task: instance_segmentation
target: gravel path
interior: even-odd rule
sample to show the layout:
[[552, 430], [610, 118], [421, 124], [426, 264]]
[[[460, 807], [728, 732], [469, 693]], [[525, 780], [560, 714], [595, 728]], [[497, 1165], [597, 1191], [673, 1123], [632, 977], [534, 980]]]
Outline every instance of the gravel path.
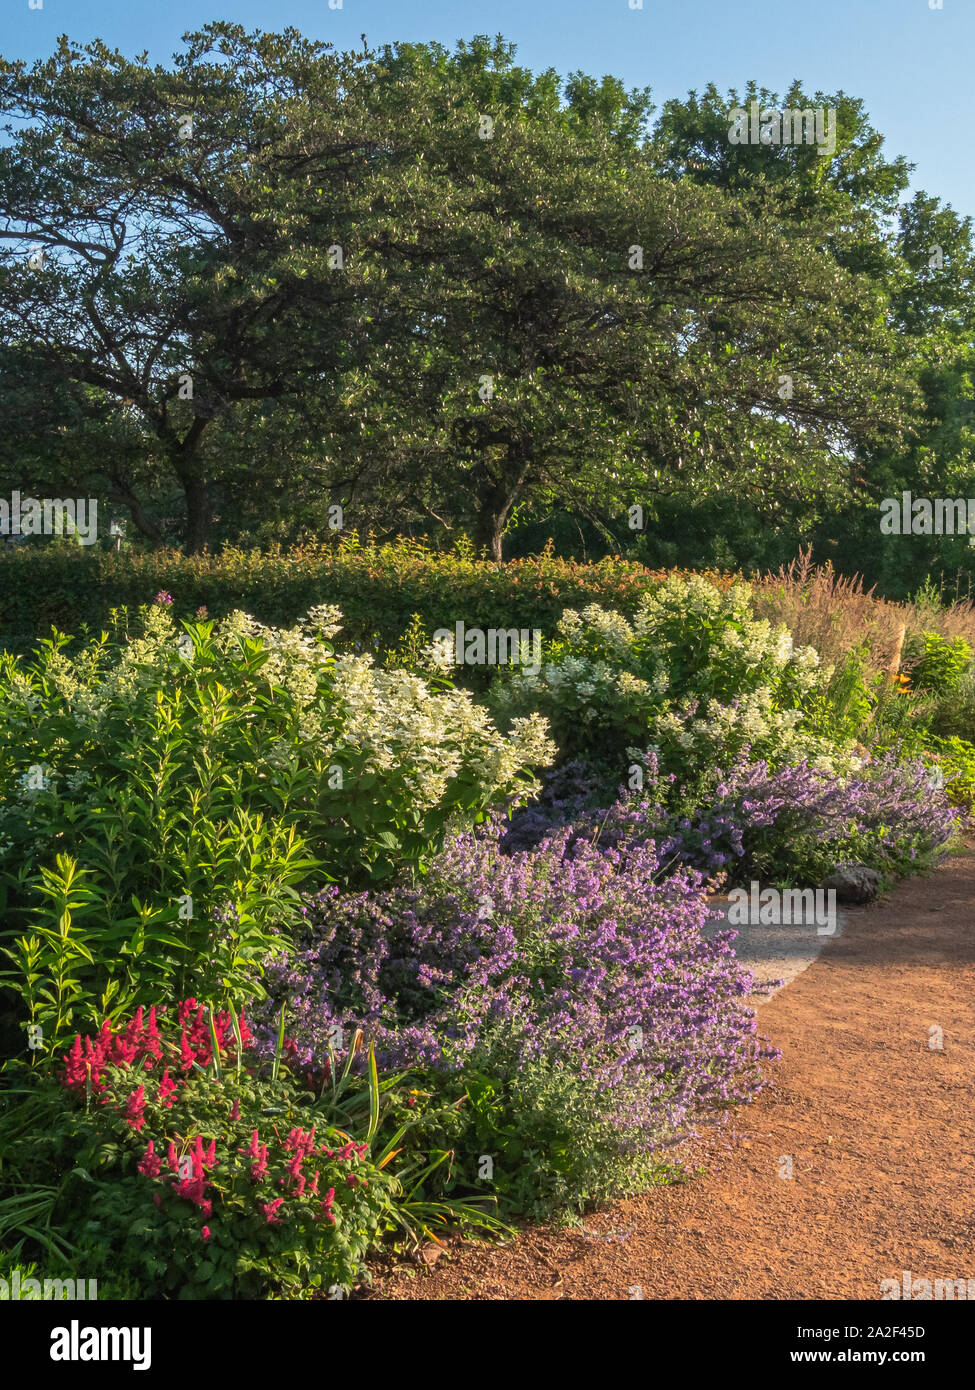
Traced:
[[531, 1228], [504, 1246], [465, 1242], [439, 1258], [431, 1270], [400, 1269], [379, 1279], [367, 1297], [403, 1300], [880, 1299], [883, 1279], [975, 1279], [975, 1146], [971, 1137], [975, 1070], [975, 855], [970, 848], [930, 877], [907, 881], [880, 903], [846, 912], [842, 933], [802, 952], [795, 941], [755, 943], [763, 968], [779, 961], [794, 971], [790, 984], [760, 1006], [760, 1028], [784, 1053], [773, 1069], [774, 1084], [719, 1132], [683, 1149], [689, 1171], [707, 1163], [705, 1174], [613, 1204], [572, 1229]]
[[[734, 927], [738, 934], [734, 944], [735, 954], [742, 963], [754, 972], [756, 985], [780, 981], [777, 986], [751, 998], [750, 1003], [757, 1004], [774, 995], [778, 989], [788, 985], [817, 958], [830, 936], [817, 933], [816, 926], [794, 925], [745, 925]], [[728, 927], [728, 899], [716, 896], [711, 904], [724, 913], [722, 919], [716, 919], [705, 930], [705, 935], [712, 936]], [[842, 935], [846, 918], [845, 911], [838, 910], [834, 936]]]

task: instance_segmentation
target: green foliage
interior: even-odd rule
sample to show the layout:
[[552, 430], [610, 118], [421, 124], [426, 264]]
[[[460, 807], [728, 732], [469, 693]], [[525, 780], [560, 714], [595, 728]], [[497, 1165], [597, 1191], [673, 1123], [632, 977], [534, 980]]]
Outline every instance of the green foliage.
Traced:
[[499, 566], [477, 559], [469, 545], [442, 553], [407, 538], [390, 544], [362, 544], [351, 531], [338, 542], [267, 552], [229, 548], [217, 555], [185, 556], [176, 551], [53, 551], [45, 547], [0, 554], [0, 642], [21, 650], [53, 626], [67, 632], [111, 630], [119, 619], [113, 610], [128, 609], [134, 626], [136, 616], [159, 590], [172, 594], [174, 612], [189, 621], [202, 605], [213, 619], [223, 618], [242, 606], [264, 624], [289, 626], [316, 604], [334, 603], [341, 609], [344, 636], [362, 649], [390, 650], [399, 644], [416, 616], [429, 634], [460, 619], [484, 628], [539, 627], [546, 635], [554, 630], [564, 608], [596, 602], [631, 614], [641, 594], [655, 587], [664, 574], [616, 557], [591, 565], [559, 559], [548, 553]]
[[949, 801], [971, 815], [975, 812], [975, 741], [954, 736], [942, 737], [923, 727], [907, 730], [900, 738], [899, 747], [904, 756], [920, 757], [929, 767], [932, 787], [943, 788]]
[[[418, 1105], [405, 1073], [380, 1076], [370, 1051], [364, 1076], [354, 1076], [351, 1062], [363, 1043], [358, 1033], [344, 1059], [332, 1052], [324, 1075], [301, 1078], [276, 1056], [273, 1069], [257, 1065], [242, 1016], [214, 1014], [190, 999], [173, 1018], [139, 1015], [120, 1033], [103, 1030], [87, 1063], [79, 1040], [61, 1080], [50, 1069], [8, 1068], [13, 1101], [0, 1105], [0, 1237], [13, 1259], [43, 1247], [48, 1264], [72, 1262], [91, 1276], [131, 1291], [121, 1296], [191, 1298], [342, 1297], [367, 1276], [365, 1258], [386, 1238], [415, 1245], [451, 1225], [491, 1231], [501, 1229], [487, 1202], [443, 1197], [439, 1175], [452, 1155], [423, 1146], [423, 1131], [444, 1128], [436, 1106]], [[23, 1199], [30, 1192], [44, 1204], [47, 1235]], [[112, 1037], [130, 1045], [127, 1055], [110, 1051]]]
[[928, 734], [924, 740], [924, 751], [934, 762], [935, 781], [939, 784], [943, 784], [948, 798], [953, 804], [963, 808], [970, 814], [975, 813], [975, 745], [972, 741], [956, 737], [941, 738]]
[[147, 615], [142, 635], [115, 643], [103, 636], [69, 653], [69, 639], [56, 635], [32, 662], [0, 657], [0, 887], [6, 904], [9, 980], [50, 1048], [79, 1026], [192, 987], [237, 998], [260, 991], [259, 965], [283, 944], [299, 910], [298, 888], [330, 878], [346, 883], [422, 868], [452, 825], [473, 824], [496, 802], [532, 788], [528, 767], [550, 760], [553, 751], [538, 720], [528, 720], [503, 739], [467, 693], [373, 665], [370, 657], [332, 655], [335, 610], [315, 609], [299, 628], [264, 629], [239, 612], [223, 621], [176, 625], [162, 604]]
[[667, 1166], [657, 1153], [619, 1153], [617, 1126], [607, 1120], [594, 1090], [563, 1066], [535, 1063], [505, 1082], [467, 1068], [459, 1080], [464, 1104], [444, 1113], [444, 1127], [457, 1154], [452, 1177], [462, 1191], [486, 1186], [478, 1171], [481, 1154], [494, 1158], [489, 1190], [497, 1194], [501, 1209], [542, 1221], [585, 1210], [587, 1206], [647, 1188], [665, 1177]]
[[518, 670], [499, 674], [490, 696], [501, 718], [524, 714], [529, 708], [546, 714], [564, 756], [596, 756], [615, 770], [621, 782], [631, 748], [654, 747], [663, 770], [685, 783], [709, 768], [729, 766], [748, 746], [754, 755], [776, 763], [833, 755], [836, 745], [822, 736], [812, 716], [826, 706], [829, 671], [821, 670], [814, 649], [794, 649], [789, 633], [753, 616], [749, 589], [743, 584], [724, 589], [702, 577], [671, 576], [640, 599], [632, 624], [618, 613], [591, 605], [579, 612], [567, 609], [559, 625], [559, 637], [547, 645], [542, 670], [536, 675]]
[[[107, 1271], [99, 1278], [88, 1281], [87, 1271], [83, 1279], [74, 1266], [56, 1257], [45, 1260], [43, 1267], [31, 1262], [22, 1264], [0, 1249], [0, 1278], [6, 1281], [10, 1293], [0, 1289], [0, 1301], [13, 1297], [17, 1287], [19, 1301], [73, 1301], [72, 1290], [68, 1283], [76, 1279], [84, 1285], [82, 1296], [114, 1301], [138, 1301], [141, 1297], [139, 1286], [130, 1278]], [[39, 1287], [29, 1284], [32, 1279]], [[19, 1274], [19, 1285], [14, 1279]]]
[[[93, 1108], [78, 1126], [78, 1164], [91, 1173], [94, 1189], [85, 1211], [89, 1256], [95, 1269], [119, 1270], [137, 1280], [144, 1295], [187, 1299], [260, 1297], [269, 1293], [292, 1297], [349, 1290], [363, 1278], [366, 1255], [380, 1242], [398, 1187], [392, 1174], [355, 1153], [345, 1162], [328, 1156], [347, 1150], [348, 1135], [326, 1124], [293, 1087], [229, 1075], [184, 1083], [178, 1102], [168, 1112], [146, 1106], [146, 1123], [137, 1141], [105, 1121], [105, 1110]], [[177, 1163], [191, 1153], [196, 1134], [215, 1145], [216, 1165], [206, 1189], [212, 1210], [177, 1194], [169, 1167], [155, 1180], [134, 1171], [139, 1153], [151, 1139], [161, 1156], [177, 1134]], [[318, 1145], [305, 1164], [307, 1184], [320, 1179], [300, 1195], [288, 1172], [295, 1155], [284, 1136], [296, 1129], [313, 1136]], [[254, 1180], [248, 1149], [255, 1131], [267, 1150], [267, 1176]], [[323, 1199], [333, 1191], [334, 1209], [323, 1209]], [[241, 1120], [227, 1120], [235, 1101]]]
[[810, 696], [807, 708], [810, 722], [838, 744], [845, 745], [868, 736], [867, 731], [876, 703], [872, 688], [876, 685], [876, 677], [871, 668], [869, 652], [865, 645], [848, 652], [844, 660], [832, 670], [827, 683]]
[[948, 695], [958, 690], [964, 675], [971, 669], [973, 652], [968, 643], [963, 639], [947, 640], [934, 631], [923, 634], [920, 652], [913, 661], [909, 661], [907, 668], [914, 689], [940, 696]]

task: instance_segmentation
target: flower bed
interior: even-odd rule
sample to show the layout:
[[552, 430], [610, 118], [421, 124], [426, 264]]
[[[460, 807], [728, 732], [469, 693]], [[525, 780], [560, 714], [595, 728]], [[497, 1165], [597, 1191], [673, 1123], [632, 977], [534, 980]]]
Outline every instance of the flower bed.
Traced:
[[645, 1160], [700, 1119], [753, 1096], [761, 1083], [757, 1059], [771, 1055], [756, 1042], [754, 1013], [741, 1003], [753, 980], [736, 966], [727, 933], [707, 942], [701, 931], [710, 914], [700, 874], [685, 869], [660, 877], [662, 864], [654, 845], [644, 841], [624, 857], [579, 841], [567, 855], [571, 830], [557, 832], [534, 852], [506, 855], [493, 833], [460, 836], [447, 847], [419, 886], [345, 895], [328, 888], [305, 903], [305, 924], [296, 948], [267, 963], [269, 996], [254, 1024], [267, 1052], [273, 1045], [276, 1009], [285, 1002], [299, 1061], [313, 1067], [325, 1056], [331, 1038], [360, 1028], [372, 1039], [382, 1064], [440, 1073], [445, 1094], [464, 1094], [467, 1076], [489, 1080], [497, 1112], [492, 1136], [472, 1111], [459, 1116], [457, 1179], [472, 1181], [481, 1142], [503, 1163], [506, 1131], [531, 1140], [533, 1171], [517, 1174], [517, 1189], [538, 1202], [551, 1193], [573, 1202], [622, 1190], [627, 1184], [627, 1154], [645, 1175]]
[[[834, 673], [754, 614], [748, 587], [678, 576], [627, 590], [625, 605], [565, 610], [537, 677], [515, 669], [498, 676], [487, 707], [430, 668], [417, 624], [382, 667], [347, 642], [336, 610], [318, 606], [295, 628], [273, 629], [242, 613], [175, 622], [177, 577], [160, 589], [139, 628], [77, 645], [57, 636], [30, 661], [0, 658], [0, 887], [11, 935], [4, 981], [16, 1001], [7, 1053], [21, 1054], [27, 1028], [32, 1061], [7, 1064], [17, 1084], [0, 1094], [0, 1253], [8, 1260], [77, 1254], [137, 1297], [301, 1297], [351, 1289], [385, 1240], [415, 1245], [446, 1225], [493, 1231], [501, 1217], [562, 1215], [671, 1176], [675, 1143], [755, 1097], [776, 1054], [757, 1034], [750, 974], [735, 960], [733, 932], [712, 933], [708, 892], [744, 882], [813, 886], [842, 858], [872, 865], [888, 880], [929, 865], [958, 829], [973, 750], [955, 731], [970, 705], [970, 650], [932, 638], [902, 680], [868, 677], [856, 652]], [[456, 592], [485, 578], [472, 561], [458, 560]], [[565, 598], [561, 580], [540, 561], [532, 581]], [[386, 581], [406, 554], [393, 548], [379, 557]], [[431, 584], [441, 562], [413, 557]]]

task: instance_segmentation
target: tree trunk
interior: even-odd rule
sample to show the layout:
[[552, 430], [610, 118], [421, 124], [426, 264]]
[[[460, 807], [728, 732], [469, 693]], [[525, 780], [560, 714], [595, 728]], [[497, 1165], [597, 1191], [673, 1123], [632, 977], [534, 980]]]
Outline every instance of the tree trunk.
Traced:
[[205, 548], [209, 539], [211, 516], [211, 502], [208, 485], [198, 450], [200, 439], [207, 423], [206, 419], [197, 416], [183, 441], [170, 441], [169, 454], [172, 468], [183, 490], [186, 506], [186, 527], [184, 547], [188, 554], [197, 554]]
[[504, 523], [508, 508], [502, 513], [483, 505], [477, 516], [475, 531], [475, 541], [478, 547], [486, 550], [493, 562], [502, 563]]
[[513, 447], [509, 445], [504, 468], [500, 477], [484, 471], [485, 484], [479, 491], [479, 506], [475, 527], [475, 540], [478, 546], [485, 548], [494, 563], [501, 563], [503, 558], [503, 537], [507, 520], [521, 489], [529, 468], [528, 460], [517, 461]]
[[185, 540], [185, 548], [188, 554], [197, 554], [206, 548], [209, 540], [211, 516], [211, 508], [209, 490], [205, 480], [199, 476], [188, 476], [182, 480], [186, 504], [187, 518]]

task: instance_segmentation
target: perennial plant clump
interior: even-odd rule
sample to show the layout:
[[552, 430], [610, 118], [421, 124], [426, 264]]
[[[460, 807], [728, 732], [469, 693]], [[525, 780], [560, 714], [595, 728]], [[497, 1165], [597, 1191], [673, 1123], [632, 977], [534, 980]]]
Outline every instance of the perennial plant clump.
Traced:
[[[358, 1105], [337, 1113], [330, 1100], [318, 1098], [282, 1063], [261, 1064], [245, 1016], [213, 1009], [190, 997], [172, 1011], [163, 1006], [138, 1013], [117, 1029], [107, 1020], [96, 1035], [78, 1036], [52, 1076], [32, 1074], [33, 1085], [23, 1093], [49, 1116], [50, 1137], [44, 1143], [27, 1134], [8, 1144], [6, 1158], [29, 1178], [57, 1181], [61, 1218], [84, 1247], [85, 1268], [133, 1280], [144, 1297], [214, 1298], [275, 1296], [304, 1297], [336, 1288], [345, 1293], [365, 1276], [365, 1259], [390, 1225], [402, 1224], [403, 1186], [393, 1170], [389, 1145], [379, 1137], [379, 1086], [374, 1071]], [[355, 1139], [345, 1126], [361, 1125], [361, 1137]]]
[[674, 575], [641, 597], [633, 621], [592, 604], [579, 611], [566, 610], [559, 625], [559, 637], [547, 647], [541, 671], [536, 675], [515, 671], [498, 676], [491, 693], [494, 707], [504, 719], [533, 709], [547, 715], [564, 756], [592, 755], [621, 770], [627, 745], [656, 745], [664, 768], [690, 780], [704, 766], [731, 762], [745, 747], [779, 765], [811, 758], [831, 764], [837, 751], [832, 742], [818, 734], [810, 715], [821, 700], [832, 671], [821, 667], [815, 649], [795, 647], [787, 630], [753, 616], [749, 586], [740, 583], [725, 588], [702, 577]]
[[116, 644], [105, 635], [72, 651], [69, 639], [55, 636], [33, 660], [0, 655], [0, 887], [15, 936], [11, 974], [32, 1024], [42, 1025], [51, 1045], [107, 1015], [116, 1018], [171, 991], [230, 989], [238, 997], [260, 991], [258, 967], [297, 915], [298, 889], [331, 879], [352, 885], [423, 867], [449, 831], [475, 824], [491, 807], [533, 790], [532, 768], [549, 762], [554, 752], [539, 715], [527, 717], [502, 736], [469, 693], [401, 671], [378, 669], [369, 656], [335, 653], [330, 643], [341, 615], [321, 605], [292, 629], [269, 629], [239, 611], [220, 622], [175, 623], [162, 593], [138, 636]]
[[[384, 1065], [423, 1068], [463, 1095], [466, 1077], [476, 1081], [457, 1142], [458, 1173], [472, 1181], [473, 1161], [485, 1136], [474, 1101], [483, 1083], [490, 1085], [495, 1141], [504, 1149], [506, 1133], [535, 1155], [518, 1183], [572, 1201], [621, 1188], [644, 1159], [702, 1118], [751, 1097], [761, 1084], [758, 1061], [768, 1054], [756, 1040], [754, 1012], [742, 1004], [753, 981], [735, 962], [729, 933], [705, 934], [710, 914], [700, 875], [684, 868], [659, 879], [662, 865], [653, 843], [645, 843], [625, 857], [578, 842], [569, 856], [570, 828], [555, 832], [534, 852], [506, 855], [500, 848], [494, 833], [459, 835], [434, 862], [421, 884], [344, 896], [329, 888], [306, 902], [306, 924], [297, 948], [268, 962], [267, 982], [271, 1003], [286, 999], [300, 1061], [311, 1066], [323, 1057], [336, 1030], [363, 1029]], [[272, 1003], [258, 1013], [255, 1029], [266, 1052], [273, 1044]]]
[[[717, 787], [703, 803], [673, 792], [674, 775], [661, 776], [654, 751], [643, 755], [644, 785], [640, 792], [621, 790], [619, 798], [606, 810], [590, 810], [576, 820], [568, 848], [597, 845], [624, 855], [650, 842], [664, 865], [693, 867], [719, 886], [749, 883], [753, 878], [790, 885], [814, 886], [841, 861], [864, 862], [891, 878], [926, 867], [957, 832], [960, 821], [944, 790], [933, 784], [931, 768], [920, 760], [904, 760], [890, 754], [864, 761], [856, 772], [838, 772], [805, 764], [775, 769], [762, 760], [741, 759], [727, 773], [717, 772]], [[539, 833], [527, 810], [517, 814], [510, 833], [523, 840]], [[682, 809], [667, 809], [675, 800]]]

